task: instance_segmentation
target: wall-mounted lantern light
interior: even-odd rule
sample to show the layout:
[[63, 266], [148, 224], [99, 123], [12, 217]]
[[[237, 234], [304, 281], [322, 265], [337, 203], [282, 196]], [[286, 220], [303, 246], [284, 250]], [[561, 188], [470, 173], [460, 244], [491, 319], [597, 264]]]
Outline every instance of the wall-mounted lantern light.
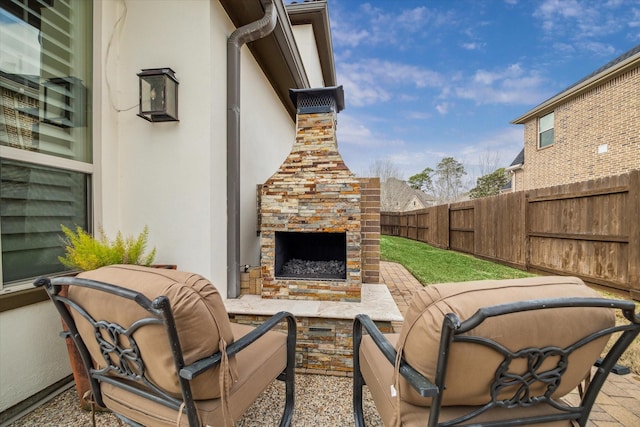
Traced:
[[159, 68], [155, 69], [144, 69], [138, 74], [139, 80], [139, 116], [151, 122], [155, 122], [178, 121], [178, 82], [175, 76], [174, 71], [170, 68]]

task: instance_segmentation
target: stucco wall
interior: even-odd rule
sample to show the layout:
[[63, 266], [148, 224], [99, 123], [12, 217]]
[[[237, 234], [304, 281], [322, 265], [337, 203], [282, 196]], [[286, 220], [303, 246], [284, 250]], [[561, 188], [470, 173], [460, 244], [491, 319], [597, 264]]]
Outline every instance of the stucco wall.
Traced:
[[311, 87], [325, 87], [317, 47], [314, 35], [312, 24], [304, 24], [302, 25], [297, 25], [293, 27], [293, 33], [305, 67], [305, 71], [307, 74]]
[[59, 337], [59, 333], [62, 329], [60, 319], [52, 304], [47, 301], [0, 313], [0, 412], [18, 403], [48, 386], [60, 380], [72, 372], [68, 361], [65, 341]]
[[[95, 224], [112, 237], [119, 230], [125, 234], [137, 234], [148, 224], [150, 231], [150, 244], [157, 249], [156, 262], [177, 264], [180, 269], [196, 272], [208, 277], [226, 296], [226, 41], [234, 27], [217, 1], [185, 1], [137, 0], [128, 2], [123, 27], [115, 24], [125, 12], [121, 1], [95, 2], [93, 111], [95, 172], [93, 179]], [[264, 182], [287, 156], [293, 142], [295, 125], [245, 46], [242, 51], [241, 126], [242, 161], [241, 206], [241, 263], [258, 265], [259, 243], [256, 233], [256, 184]], [[0, 411], [9, 408], [68, 375], [70, 371], [64, 341], [58, 337], [60, 320], [50, 303], [46, 302], [0, 313], [0, 353], [2, 386], [0, 392]], [[149, 123], [136, 116], [138, 99], [138, 73], [142, 68], [172, 67], [179, 81], [179, 123]], [[35, 367], [33, 374], [24, 374]]]
[[[148, 224], [152, 243], [158, 250], [157, 262], [177, 264], [180, 269], [197, 272], [209, 278], [226, 296], [226, 44], [229, 34], [235, 29], [218, 2], [148, 2], [129, 3], [126, 25], [119, 46], [119, 72], [121, 105], [135, 104], [137, 95], [137, 72], [143, 68], [170, 66], [179, 78], [179, 123], [149, 123], [137, 117], [133, 111], [119, 113], [117, 145], [103, 142], [103, 155], [118, 149], [118, 159], [114, 167], [103, 169], [103, 186], [110, 194], [103, 199], [104, 223], [130, 233], [136, 233]], [[256, 215], [255, 186], [266, 179], [285, 157], [293, 141], [294, 124], [247, 48], [242, 48], [241, 64], [241, 264], [258, 264], [258, 240], [255, 229]], [[117, 212], [109, 212], [107, 207], [113, 198], [120, 207]], [[172, 28], [167, 35], [158, 39], [157, 28]], [[142, 24], [149, 21], [149, 10], [154, 11], [153, 26]]]
[[582, 181], [623, 173], [640, 168], [640, 68], [635, 68], [610, 81], [571, 100], [555, 109], [555, 144], [541, 149], [537, 149], [537, 119], [528, 121], [525, 125], [525, 190]]

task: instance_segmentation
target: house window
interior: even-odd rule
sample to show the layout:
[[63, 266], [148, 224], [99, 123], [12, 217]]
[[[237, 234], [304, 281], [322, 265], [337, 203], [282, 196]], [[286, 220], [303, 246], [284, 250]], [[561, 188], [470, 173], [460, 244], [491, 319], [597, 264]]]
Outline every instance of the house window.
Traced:
[[546, 147], [554, 144], [554, 111], [548, 114], [539, 118], [539, 135], [538, 139], [539, 147], [540, 148]]
[[61, 223], [73, 229], [78, 225], [90, 229], [90, 182], [93, 171], [90, 110], [92, 47], [92, 2], [84, 0], [0, 0], [0, 158], [0, 291], [23, 286], [37, 276], [60, 272], [64, 269], [57, 258], [64, 253], [61, 241]]

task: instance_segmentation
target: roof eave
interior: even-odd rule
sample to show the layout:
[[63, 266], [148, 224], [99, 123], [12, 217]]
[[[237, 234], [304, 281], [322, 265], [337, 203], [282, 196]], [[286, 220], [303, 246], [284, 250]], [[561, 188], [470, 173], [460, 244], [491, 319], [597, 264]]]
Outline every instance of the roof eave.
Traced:
[[551, 112], [559, 105], [595, 87], [615, 78], [620, 75], [640, 65], [640, 52], [611, 67], [596, 75], [568, 89], [545, 101], [523, 115], [510, 122], [512, 124], [524, 124], [532, 119], [542, 116]]
[[337, 85], [331, 33], [330, 20], [326, 1], [316, 1], [312, 2], [296, 3], [290, 4], [286, 7], [290, 21], [293, 25], [312, 24], [315, 39], [318, 50], [324, 83], [328, 87]]
[[[247, 46], [258, 64], [271, 84], [274, 90], [292, 118], [295, 119], [296, 108], [290, 100], [288, 92], [290, 88], [308, 88], [310, 84], [304, 68], [303, 62], [296, 44], [286, 8], [281, 0], [273, 0], [277, 13], [277, 21], [275, 29], [268, 36], [250, 43]], [[246, 25], [263, 17], [264, 11], [261, 0], [220, 0], [223, 7], [236, 28]]]

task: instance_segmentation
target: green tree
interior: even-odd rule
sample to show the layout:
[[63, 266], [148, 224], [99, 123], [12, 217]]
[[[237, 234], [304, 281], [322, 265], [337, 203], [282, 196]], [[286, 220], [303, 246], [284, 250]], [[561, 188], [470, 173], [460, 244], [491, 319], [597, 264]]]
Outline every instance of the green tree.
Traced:
[[443, 203], [453, 202], [460, 196], [463, 190], [463, 186], [462, 179], [466, 172], [463, 165], [452, 157], [444, 157], [437, 166], [435, 173], [436, 177], [434, 182], [436, 192], [435, 197]]
[[413, 188], [422, 190], [432, 195], [441, 203], [446, 203], [454, 201], [459, 197], [464, 188], [462, 179], [466, 172], [463, 165], [452, 157], [444, 157], [434, 170], [428, 167], [421, 172], [410, 177], [408, 181]]
[[499, 194], [500, 190], [508, 183], [509, 179], [504, 167], [500, 168], [493, 172], [485, 175], [477, 179], [476, 187], [469, 191], [469, 196], [472, 198], [479, 198], [491, 196]]
[[418, 190], [421, 190], [427, 193], [433, 193], [433, 182], [432, 177], [435, 171], [431, 168], [427, 167], [421, 172], [410, 177], [408, 181], [411, 187]]

